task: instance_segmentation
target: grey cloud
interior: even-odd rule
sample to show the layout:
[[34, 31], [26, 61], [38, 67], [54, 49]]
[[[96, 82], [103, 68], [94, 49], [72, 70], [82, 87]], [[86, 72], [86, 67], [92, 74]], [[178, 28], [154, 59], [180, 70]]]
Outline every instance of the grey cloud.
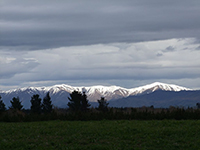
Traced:
[[157, 56], [159, 57], [162, 56], [164, 55], [161, 53], [157, 53], [156, 57]]
[[158, 40], [171, 38], [192, 37], [199, 38], [200, 28], [200, 22], [199, 18], [200, 8], [200, 1], [185, 1], [177, 2], [171, 1], [165, 2], [161, 2], [157, 0], [151, 1], [143, 0], [139, 2], [130, 0], [122, 1], [61, 1], [57, 2], [53, 1], [32, 1], [34, 2], [26, 1], [18, 1], [17, 3], [13, 0], [3, 0], [0, 11], [1, 17], [1, 36], [0, 45], [5, 46], [13, 45], [14, 46], [19, 46], [23, 45], [32, 47], [32, 49], [52, 48], [57, 47], [77, 45], [85, 45], [101, 43], [128, 42], [132, 42]]
[[19, 59], [21, 58], [17, 59], [7, 63], [2, 63], [0, 62], [1, 67], [0, 74], [0, 79], [4, 79], [8, 78], [8, 79], [18, 74], [20, 74], [24, 73], [29, 72], [33, 69], [39, 65], [39, 63], [33, 59]]
[[[53, 81], [58, 83], [60, 81], [70, 81], [75, 83], [77, 82], [81, 82], [87, 84], [88, 79], [89, 80], [94, 82], [103, 81], [108, 83], [113, 80], [119, 80], [117, 81], [124, 80], [158, 80], [162, 79], [169, 80], [191, 79], [195, 79], [199, 77], [199, 73], [198, 71], [194, 72], [193, 70], [195, 69], [199, 70], [196, 68], [177, 68], [179, 67], [171, 69], [172, 68], [157, 68], [141, 69], [137, 68], [127, 69], [119, 69], [121, 68], [115, 69], [97, 69], [89, 70], [87, 69], [70, 71], [70, 73], [68, 74], [52, 74], [46, 73], [46, 77], [40, 71], [40, 73], [36, 75], [32, 74], [28, 74], [29, 76], [25, 74], [20, 74], [19, 73], [18, 78], [22, 79], [17, 81], [20, 83], [21, 81], [26, 82], [39, 82], [44, 81], [42, 82], [49, 81]], [[126, 85], [130, 86], [129, 84]]]
[[[18, 69], [14, 71], [16, 72], [14, 76], [8, 80], [22, 79], [24, 83], [39, 82], [48, 82], [52, 81], [52, 83], [64, 81], [84, 82], [89, 80], [94, 82], [101, 81], [111, 83], [112, 80], [145, 80], [168, 79], [172, 80], [188, 78], [194, 79], [200, 77], [199, 65], [198, 57], [199, 59], [198, 51], [193, 51], [192, 54], [190, 50], [180, 51], [176, 51], [176, 53], [166, 53], [166, 55], [162, 55], [162, 53], [155, 51], [155, 48], [172, 50], [173, 49], [171, 45], [179, 45], [181, 50], [187, 44], [188, 48], [194, 47], [193, 40], [187, 39], [177, 40], [173, 39], [171, 40], [137, 43], [128, 44], [124, 43], [119, 47], [120, 43], [110, 44], [106, 45], [102, 44], [86, 46], [62, 47], [62, 48], [37, 51], [21, 52], [23, 54], [19, 55], [16, 51], [13, 55], [13, 57], [18, 59], [14, 62], [10, 63], [10, 66], [16, 63]], [[189, 40], [193, 44], [188, 44]], [[22, 72], [17, 71], [22, 69]], [[163, 57], [156, 57], [161, 55]], [[22, 65], [24, 61], [24, 67]]]
[[199, 46], [194, 50], [200, 50], [200, 46]]
[[[97, 0], [72, 1], [60, 0], [59, 2], [54, 0], [45, 0], [41, 1], [37, 0], [32, 1], [22, 0], [1, 0], [0, 11], [0, 83], [4, 85], [15, 85], [57, 83], [63, 83], [64, 81], [76, 84], [79, 82], [89, 81], [94, 83], [102, 81], [109, 84], [116, 83], [125, 84], [121, 82], [127, 80], [126, 85], [129, 86], [136, 81], [152, 81], [157, 79], [161, 80], [176, 81], [179, 79], [190, 79], [194, 82], [199, 75], [199, 59], [200, 27], [200, 21], [199, 17], [200, 11], [200, 0], [189, 1], [185, 0], [179, 1], [142, 0], [138, 1], [128, 0], [123, 1], [119, 0], [112, 1], [104, 0], [99, 1]], [[144, 41], [154, 41], [148, 43]]]
[[165, 53], [166, 52], [171, 52], [175, 51], [175, 48], [173, 46], [169, 46], [164, 50], [161, 51]]

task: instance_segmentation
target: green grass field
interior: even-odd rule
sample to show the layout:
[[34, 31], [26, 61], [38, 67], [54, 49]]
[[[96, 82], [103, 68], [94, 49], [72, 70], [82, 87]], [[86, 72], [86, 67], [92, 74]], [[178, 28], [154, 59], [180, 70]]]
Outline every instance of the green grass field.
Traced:
[[11, 123], [0, 123], [0, 150], [17, 149], [21, 150], [36, 149], [43, 149], [47, 150], [51, 149], [70, 150], [87, 150], [91, 149], [96, 150], [131, 150], [135, 149], [142, 150], [158, 150], [156, 149], [165, 150], [175, 150], [179, 149], [186, 150], [195, 150], [200, 149], [200, 121], [191, 120], [181, 121], [170, 120], [158, 121], [110, 121], [105, 120], [101, 121], [59, 121], [37, 122]]

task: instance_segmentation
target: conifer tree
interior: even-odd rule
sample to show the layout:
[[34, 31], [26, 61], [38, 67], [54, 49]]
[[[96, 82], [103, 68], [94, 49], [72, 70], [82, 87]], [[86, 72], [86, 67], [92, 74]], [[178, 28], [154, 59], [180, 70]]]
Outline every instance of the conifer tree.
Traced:
[[15, 98], [17, 97], [13, 97], [12, 99], [13, 100], [9, 102], [11, 102], [11, 107], [9, 108], [20, 110], [22, 109], [23, 105], [22, 105], [20, 100], [19, 97]]
[[196, 103], [197, 108], [200, 109], [200, 103]]
[[0, 97], [0, 112], [4, 112], [6, 109], [5, 105], [2, 99], [1, 100], [1, 95]]
[[50, 95], [49, 91], [43, 99], [43, 101], [42, 108], [44, 113], [50, 113], [52, 110], [52, 103]]
[[76, 111], [80, 111], [81, 110], [81, 106], [82, 94], [78, 91], [73, 91], [70, 95], [70, 97], [68, 97], [69, 101], [67, 105], [68, 105], [71, 110]]
[[102, 111], [106, 111], [109, 109], [107, 107], [109, 103], [107, 103], [107, 100], [103, 97], [102, 96], [100, 100], [97, 100], [99, 104], [98, 109], [98, 110]]
[[31, 112], [34, 113], [39, 113], [37, 114], [41, 113], [42, 109], [41, 98], [40, 99], [38, 94], [35, 95], [34, 94], [31, 98]]
[[69, 99], [68, 105], [71, 110], [76, 111], [87, 111], [89, 106], [91, 105], [88, 103], [87, 96], [84, 91], [83, 94], [81, 92], [77, 91], [73, 91], [70, 95], [71, 96], [67, 98]]
[[86, 96], [85, 92], [83, 92], [82, 99], [81, 98], [82, 102], [81, 100], [82, 106], [82, 111], [87, 111], [88, 109], [88, 107], [92, 106], [90, 105], [88, 99], [87, 98], [87, 94]]

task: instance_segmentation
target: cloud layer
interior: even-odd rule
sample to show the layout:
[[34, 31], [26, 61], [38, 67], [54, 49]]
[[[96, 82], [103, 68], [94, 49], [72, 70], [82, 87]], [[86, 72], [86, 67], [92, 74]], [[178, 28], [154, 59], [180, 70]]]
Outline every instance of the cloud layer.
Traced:
[[89, 85], [100, 84], [109, 85], [114, 84], [126, 87], [133, 87], [157, 81], [177, 84], [193, 88], [200, 88], [200, 21], [199, 17], [200, 11], [200, 0], [167, 1], [153, 0], [142, 0], [138, 1], [132, 0], [127, 0], [123, 1], [119, 0], [112, 1], [104, 0], [99, 1], [95, 0], [73, 1], [36, 0], [32, 1], [22, 0], [1, 0], [0, 5], [0, 89], [6, 89], [27, 86], [40, 86], [64, 83], [74, 85]]
[[67, 82], [69, 81], [73, 84], [80, 84], [84, 82], [92, 83], [95, 82], [100, 84], [103, 81], [108, 84], [112, 84], [114, 79], [115, 80], [114, 84], [119, 84], [119, 81], [124, 81], [129, 80], [129, 83], [123, 84], [123, 86], [130, 87], [134, 87], [133, 83], [136, 81], [143, 80], [155, 81], [160, 80], [169, 80], [192, 79], [199, 79], [200, 73], [200, 57], [199, 52], [195, 49], [200, 45], [195, 43], [195, 39], [173, 39], [169, 40], [155, 41], [150, 42], [128, 43], [118, 43], [102, 44], [83, 46], [78, 46], [64, 47], [52, 49], [48, 49], [37, 51], [26, 51], [9, 53], [6, 51], [0, 51], [0, 58], [2, 66], [0, 71], [1, 83], [8, 84], [8, 83], [13, 84], [22, 84], [28, 85], [47, 84]]
[[103, 0], [101, 1], [92, 0], [76, 1], [42, 1], [36, 0], [31, 2], [23, 0], [2, 0], [0, 12], [1, 16], [1, 22], [0, 26], [1, 34], [0, 46], [27, 46], [28, 49], [41, 49], [52, 48], [76, 45], [86, 45], [104, 43], [127, 42], [149, 41], [176, 38], [183, 38], [194, 37], [200, 40], [200, 21], [199, 17], [200, 11], [200, 1], [196, 0], [189, 1], [185, 0], [181, 1], [174, 1], [170, 0], [166, 2], [162, 2], [158, 0], [149, 1], [147, 0], [136, 1], [130, 0], [120, 1], [122, 0], [108, 1]]

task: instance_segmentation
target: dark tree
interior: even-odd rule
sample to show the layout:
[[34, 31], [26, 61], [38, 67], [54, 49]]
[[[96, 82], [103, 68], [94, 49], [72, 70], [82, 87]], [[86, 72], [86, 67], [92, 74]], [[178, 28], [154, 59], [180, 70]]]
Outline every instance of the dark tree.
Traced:
[[49, 91], [43, 99], [43, 101], [42, 108], [44, 113], [50, 113], [52, 110], [52, 103], [51, 98], [49, 94]]
[[107, 107], [109, 103], [107, 103], [107, 100], [103, 97], [102, 96], [100, 100], [97, 100], [99, 104], [98, 109], [99, 110], [104, 112], [108, 110], [108, 107]]
[[39, 113], [37, 114], [41, 113], [42, 109], [41, 98], [40, 99], [38, 94], [35, 95], [34, 94], [31, 98], [31, 112], [34, 113]]
[[85, 92], [83, 92], [82, 99], [81, 98], [82, 102], [81, 100], [82, 107], [82, 111], [87, 111], [88, 109], [91, 105], [90, 106], [89, 102], [87, 98], [87, 94], [86, 96]]
[[73, 91], [70, 95], [71, 96], [67, 98], [69, 99], [68, 105], [71, 110], [76, 111], [87, 111], [89, 106], [91, 105], [88, 103], [87, 96], [84, 91], [83, 94], [81, 92], [77, 91]]
[[3, 101], [2, 99], [1, 101], [1, 95], [0, 98], [0, 112], [4, 112], [6, 109], [5, 105]]
[[68, 97], [69, 101], [67, 105], [68, 105], [71, 110], [76, 111], [80, 111], [81, 110], [81, 106], [82, 94], [81, 93], [77, 91], [73, 91], [70, 95], [71, 98]]
[[19, 97], [15, 98], [17, 97], [13, 97], [12, 99], [13, 100], [9, 102], [11, 102], [11, 107], [9, 108], [20, 110], [22, 109], [23, 105], [22, 105], [20, 100]]
[[199, 109], [200, 107], [200, 103], [196, 103], [197, 108]]

